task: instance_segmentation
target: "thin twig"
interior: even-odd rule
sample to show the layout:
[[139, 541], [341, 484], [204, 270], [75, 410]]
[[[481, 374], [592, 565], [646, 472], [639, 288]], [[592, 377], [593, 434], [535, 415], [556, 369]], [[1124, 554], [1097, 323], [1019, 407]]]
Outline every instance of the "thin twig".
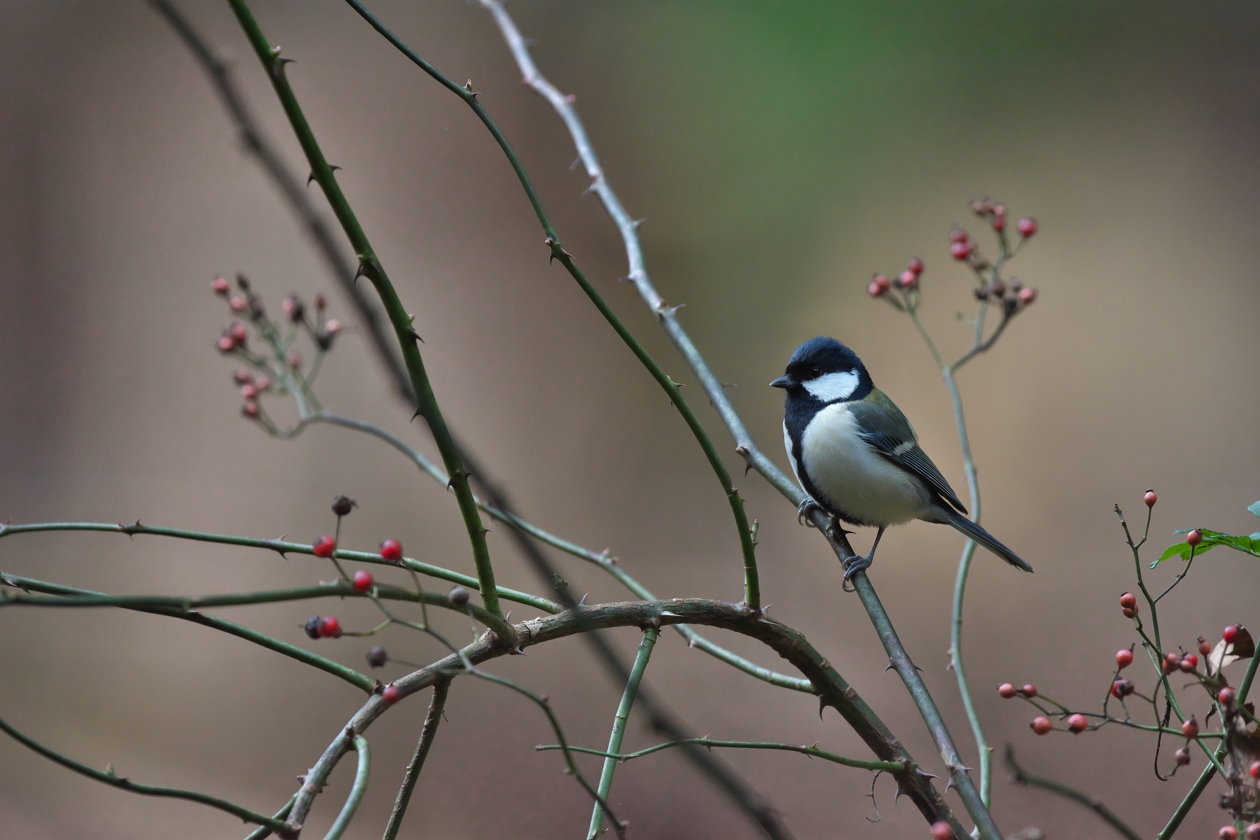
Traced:
[[[600, 802], [608, 800], [617, 762], [613, 756], [620, 752], [630, 712], [636, 697], [652, 651], [659, 636], [659, 629], [650, 627], [644, 630], [622, 697], [615, 715], [607, 750], [608, 756], [604, 761], [598, 785], [600, 799], [593, 809], [587, 840], [595, 840], [601, 830], [605, 812]], [[615, 822], [613, 815], [609, 812], [606, 816]]]
[[399, 831], [417, 781], [442, 720], [444, 706], [449, 692], [451, 680], [442, 680], [434, 683], [433, 693], [416, 748], [405, 772], [404, 777], [389, 818], [382, 840], [395, 840]]
[[[813, 758], [818, 758], [847, 767], [876, 772], [898, 772], [907, 768], [900, 762], [876, 761], [855, 759], [822, 750], [815, 745], [797, 745], [775, 742], [757, 742], [714, 739], [706, 737], [667, 742], [629, 753], [619, 753], [579, 747], [570, 747], [572, 751], [614, 759], [620, 763], [681, 746], [701, 746], [706, 748], [763, 750], [795, 752]], [[558, 749], [557, 745], [539, 745], [536, 749], [540, 751]]]
[[1067, 785], [1034, 775], [1029, 773], [1016, 762], [1012, 748], [1008, 746], [1005, 755], [1007, 765], [1013, 774], [1015, 782], [1047, 790], [1088, 807], [1092, 810], [1118, 833], [1130, 840], [1142, 840], [1141, 835], [1131, 828], [1113, 811], [1098, 798], [1090, 796]]
[[233, 803], [201, 792], [139, 783], [118, 775], [110, 767], [105, 771], [97, 770], [68, 757], [44, 745], [0, 719], [0, 729], [15, 740], [51, 761], [87, 777], [128, 792], [150, 796], [182, 799], [209, 806], [232, 815], [246, 822], [259, 824], [285, 837], [292, 836], [283, 820], [256, 813]]
[[358, 757], [356, 774], [346, 801], [333, 824], [325, 836], [325, 840], [340, 840], [349, 826], [367, 789], [370, 767], [370, 752], [368, 743], [362, 735], [347, 732]]

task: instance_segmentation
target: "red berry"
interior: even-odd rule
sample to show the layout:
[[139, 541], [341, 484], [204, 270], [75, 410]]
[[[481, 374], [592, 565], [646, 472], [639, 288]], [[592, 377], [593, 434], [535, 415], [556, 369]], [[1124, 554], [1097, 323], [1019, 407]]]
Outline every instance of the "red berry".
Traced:
[[1133, 683], [1126, 679], [1122, 678], [1114, 681], [1111, 690], [1111, 694], [1118, 699], [1122, 699], [1127, 696], [1133, 693], [1135, 689]]
[[258, 392], [257, 386], [252, 383], [248, 383], [244, 385], [240, 389], [241, 396], [247, 400], [252, 400], [256, 399]]
[[1231, 625], [1224, 628], [1223, 635], [1224, 641], [1228, 644], [1232, 644], [1235, 640], [1238, 634], [1240, 628], [1235, 625]]
[[951, 255], [957, 260], [965, 260], [970, 256], [972, 249], [972, 244], [968, 241], [964, 240], [954, 242], [950, 248]]
[[338, 638], [343, 634], [338, 619], [334, 616], [323, 616], [319, 621], [319, 633], [322, 637], [331, 638]]
[[1175, 753], [1175, 761], [1180, 766], [1185, 766], [1189, 764], [1191, 759], [1190, 752], [1186, 747], [1181, 747]]
[[1237, 840], [1238, 834], [1237, 830], [1232, 825], [1227, 825], [1220, 828], [1218, 832], [1218, 838], [1221, 840]]
[[1038, 692], [1036, 686], [1032, 684], [1026, 684], [1020, 689], [1021, 693], [1030, 698], [1036, 697]]
[[1236, 697], [1236, 692], [1232, 687], [1226, 686], [1219, 690], [1217, 697], [1219, 703], [1224, 706], [1228, 707], [1232, 706]]
[[243, 346], [246, 342], [249, 334], [243, 324], [237, 323], [233, 323], [228, 327], [227, 335], [234, 341], [237, 346]]
[[255, 385], [259, 391], [267, 391], [271, 386], [271, 382], [268, 376], [258, 376], [255, 381]]
[[1030, 726], [1036, 735], [1043, 735], [1049, 732], [1053, 729], [1053, 724], [1046, 716], [1038, 716], [1031, 722]]
[[230, 285], [229, 281], [222, 277], [217, 277], [212, 280], [212, 291], [217, 295], [226, 297], [230, 290]]
[[1132, 650], [1128, 649], [1122, 649], [1116, 652], [1115, 658], [1118, 668], [1122, 669], [1128, 667], [1134, 660], [1134, 655]]
[[332, 557], [336, 548], [336, 542], [332, 536], [325, 535], [319, 538], [313, 545], [313, 552], [316, 556], [324, 558]]
[[910, 260], [908, 266], [909, 271], [913, 272], [916, 276], [922, 274], [925, 266], [922, 260], [916, 257]]
[[867, 290], [869, 295], [876, 298], [882, 297], [885, 293], [888, 290], [873, 280], [868, 286]]
[[1021, 303], [1026, 306], [1031, 304], [1036, 300], [1037, 294], [1035, 290], [1031, 288], [1026, 287], [1019, 290], [1018, 294], [1018, 298]]
[[218, 350], [224, 354], [232, 353], [237, 348], [237, 344], [229, 336], [225, 335], [218, 339], [216, 345]]
[[1253, 779], [1260, 779], [1260, 761], [1253, 761], [1249, 768], [1249, 772]]
[[1192, 739], [1197, 737], [1199, 733], [1199, 726], [1195, 717], [1193, 716], [1182, 724], [1182, 734], [1188, 739]]
[[327, 303], [325, 297], [321, 294], [317, 294], [314, 300], [314, 303], [317, 310], [321, 311], [325, 310]]
[[898, 284], [902, 289], [907, 290], [914, 288], [917, 283], [918, 274], [908, 269], [898, 276]]
[[1197, 547], [1202, 541], [1202, 533], [1197, 529], [1188, 532], [1186, 536], [1186, 543], [1193, 547]]
[[1019, 220], [1017, 224], [1017, 228], [1021, 235], [1026, 238], [1033, 236], [1037, 232], [1038, 228], [1037, 222], [1034, 219], [1025, 217]]
[[946, 821], [939, 821], [932, 824], [930, 829], [932, 840], [956, 840], [956, 835], [951, 826]]
[[968, 242], [970, 238], [966, 230], [956, 226], [951, 229], [949, 237], [952, 244], [953, 243]]
[[997, 690], [1000, 696], [1005, 699], [1010, 699], [1017, 695], [1017, 689], [1012, 683], [1004, 683], [999, 685]]
[[1007, 212], [1005, 205], [999, 203], [994, 205], [992, 209], [993, 215], [992, 223], [994, 231], [1001, 232], [1006, 228]]
[[248, 308], [248, 300], [243, 296], [235, 295], [228, 299], [229, 308], [235, 312], [245, 312]]
[[244, 402], [241, 409], [242, 415], [251, 419], [256, 419], [259, 415], [260, 411], [257, 403], [251, 400]]
[[383, 688], [382, 693], [382, 698], [387, 705], [393, 705], [400, 697], [400, 691], [397, 686], [391, 683]]
[[287, 359], [289, 366], [295, 369], [300, 369], [302, 362], [301, 356], [297, 351], [293, 351], [288, 354]]
[[1124, 609], [1131, 609], [1136, 610], [1137, 604], [1136, 596], [1130, 592], [1124, 592], [1120, 597], [1120, 606]]
[[1144, 495], [1143, 499], [1148, 508], [1152, 508], [1157, 503], [1158, 497], [1154, 490], [1148, 489]]
[[383, 541], [380, 545], [379, 552], [382, 558], [394, 562], [400, 561], [403, 555], [402, 548], [400, 541], [390, 538]]
[[1177, 654], [1169, 652], [1171, 653], [1166, 654], [1163, 661], [1163, 669], [1166, 674], [1170, 674], [1176, 671], [1180, 666], [1181, 659]]
[[1187, 653], [1180, 659], [1179, 666], [1181, 670], [1188, 673], [1192, 673], [1196, 670], [1198, 662], [1198, 658], [1195, 654]]
[[1260, 823], [1251, 823], [1245, 830], [1245, 840], [1260, 840]]
[[1203, 638], [1201, 636], [1198, 641], [1198, 649], [1200, 654], [1206, 657], [1210, 655], [1212, 648], [1212, 644]]
[[1088, 722], [1084, 715], [1078, 713], [1070, 715], [1067, 719], [1068, 729], [1074, 733], [1079, 733], [1088, 728]]
[[352, 582], [355, 590], [361, 593], [365, 593], [371, 589], [374, 583], [373, 576], [365, 570], [356, 570]]

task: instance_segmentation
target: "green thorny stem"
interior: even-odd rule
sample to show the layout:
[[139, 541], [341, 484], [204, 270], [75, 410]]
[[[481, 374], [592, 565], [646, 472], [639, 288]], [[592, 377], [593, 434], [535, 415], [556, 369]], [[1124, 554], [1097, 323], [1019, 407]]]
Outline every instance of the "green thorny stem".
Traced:
[[[544, 240], [554, 260], [558, 260], [617, 334], [667, 395], [698, 442], [711, 468], [721, 484], [736, 523], [743, 562], [744, 586], [744, 603], [754, 612], [760, 611], [760, 591], [753, 533], [741, 498], [729, 472], [715, 446], [700, 421], [682, 395], [679, 385], [666, 373], [616, 315], [564, 248], [534, 186], [517, 154], [499, 127], [484, 108], [470, 84], [460, 86], [435, 68], [389, 29], [357, 0], [345, 0], [355, 11], [408, 59], [436, 81], [464, 101], [492, 135], [511, 165], [545, 234]], [[675, 308], [667, 307], [662, 300], [655, 310], [658, 318], [672, 317]], [[235, 4], [244, 0], [231, 0]]]
[[[973, 342], [971, 347], [950, 364], [945, 361], [918, 315], [918, 293], [905, 307], [938, 367], [950, 396], [968, 487], [971, 519], [979, 525], [981, 518], [981, 498], [978, 482], [978, 473], [971, 448], [962, 399], [955, 375], [958, 370], [976, 356], [990, 349], [1009, 322], [1010, 314], [1004, 310], [1000, 324], [986, 340], [984, 333], [989, 300], [981, 300], [973, 326]], [[987, 808], [991, 803], [992, 769], [992, 750], [986, 738], [965, 670], [962, 643], [963, 610], [965, 590], [977, 545], [968, 538], [960, 555], [951, 604], [950, 668], [954, 671], [959, 692], [977, 748], [980, 774], [979, 788], [981, 799]], [[999, 254], [990, 268], [990, 280], [997, 280], [1005, 263], [1011, 255], [1005, 235], [999, 232]]]
[[[613, 755], [620, 753], [629, 716], [652, 651], [659, 636], [659, 629], [650, 627], [645, 629], [622, 697], [616, 712], [608, 744], [608, 753]], [[611, 757], [605, 757], [598, 786], [599, 799], [593, 808], [587, 840], [595, 840], [600, 833], [605, 815], [600, 802], [608, 800], [618, 759]]]
[[[272, 47], [255, 20], [244, 0], [227, 0], [264, 68], [311, 168], [311, 176], [320, 186], [345, 234], [352, 244], [359, 262], [359, 274], [368, 278], [377, 291], [396, 335], [419, 407], [418, 412], [427, 422], [448, 473], [470, 541], [482, 598], [487, 610], [502, 618], [503, 612], [498, 597], [484, 528], [459, 451], [446, 425], [429, 381], [418, 346], [419, 336], [395, 289], [358, 221], [316, 139], [287, 80], [279, 49]], [[516, 639], [501, 639], [506, 646], [514, 647]]]

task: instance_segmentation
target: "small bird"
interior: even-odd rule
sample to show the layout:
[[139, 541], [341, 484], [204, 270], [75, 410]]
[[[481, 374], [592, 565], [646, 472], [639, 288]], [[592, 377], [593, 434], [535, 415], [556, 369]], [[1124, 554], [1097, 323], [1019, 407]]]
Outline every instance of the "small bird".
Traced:
[[913, 428], [892, 400], [876, 388], [865, 366], [853, 351], [833, 338], [816, 337], [801, 345], [790, 358], [785, 374], [768, 384], [786, 390], [784, 430], [785, 445], [794, 474], [809, 497], [798, 511], [802, 516], [815, 506], [846, 523], [879, 528], [869, 555], [844, 560], [845, 578], [870, 566], [882, 534], [888, 526], [916, 519], [949, 525], [1016, 567], [1031, 573], [1033, 568], [966, 515], [967, 511], [936, 466], [920, 448]]

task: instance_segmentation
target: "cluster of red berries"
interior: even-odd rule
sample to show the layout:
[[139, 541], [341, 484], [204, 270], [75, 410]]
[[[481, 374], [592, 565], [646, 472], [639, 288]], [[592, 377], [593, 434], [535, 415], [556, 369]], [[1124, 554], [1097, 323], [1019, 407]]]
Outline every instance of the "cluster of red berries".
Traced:
[[[1239, 836], [1238, 830], [1233, 825], [1226, 825], [1219, 829], [1218, 836], [1221, 840], [1238, 840]], [[1247, 826], [1243, 833], [1244, 840], [1260, 840], [1260, 821]]]
[[[309, 620], [306, 626], [306, 632], [312, 639], [341, 635], [341, 630], [334, 617], [329, 616], [322, 618], [316, 617]], [[335, 558], [337, 549], [337, 539], [331, 535], [323, 535], [312, 543], [311, 552], [316, 556], [322, 558]], [[402, 544], [396, 539], [388, 538], [381, 542], [378, 550], [382, 559], [395, 563], [401, 562], [403, 555]], [[350, 580], [351, 587], [357, 592], [366, 594], [374, 588], [375, 582], [374, 576], [366, 570], [360, 569], [355, 571]], [[331, 506], [333, 513], [340, 519], [351, 512], [358, 504], [348, 497], [342, 495], [335, 498]], [[330, 621], [336, 629], [336, 633], [324, 632], [322, 622], [326, 623]], [[379, 651], [383, 657], [385, 651], [381, 648], [373, 648], [368, 655], [371, 663], [373, 651]]]
[[[925, 267], [923, 261], [917, 257], [910, 260], [906, 269], [896, 277], [895, 284], [898, 289], [907, 294], [918, 287], [919, 278]], [[868, 293], [875, 298], [883, 297], [894, 285], [884, 274], [874, 274], [867, 289]]]

